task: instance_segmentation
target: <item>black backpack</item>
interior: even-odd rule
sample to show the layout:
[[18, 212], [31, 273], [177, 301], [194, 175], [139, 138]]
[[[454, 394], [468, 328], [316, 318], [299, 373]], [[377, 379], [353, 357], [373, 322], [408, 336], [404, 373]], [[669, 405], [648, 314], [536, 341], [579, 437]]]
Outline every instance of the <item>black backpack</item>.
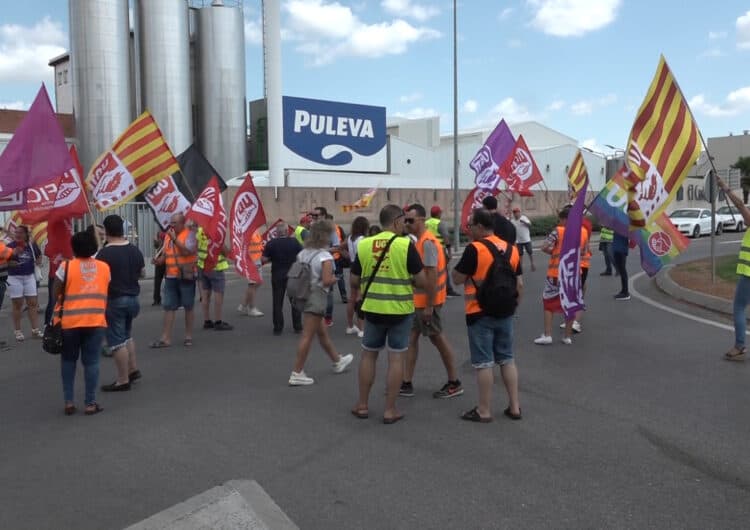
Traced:
[[499, 318], [504, 318], [514, 315], [518, 302], [518, 293], [516, 275], [515, 271], [510, 262], [508, 252], [502, 252], [493, 243], [483, 239], [478, 241], [486, 246], [492, 254], [494, 259], [488, 270], [483, 283], [478, 286], [472, 277], [472, 282], [476, 288], [476, 299], [484, 315]]

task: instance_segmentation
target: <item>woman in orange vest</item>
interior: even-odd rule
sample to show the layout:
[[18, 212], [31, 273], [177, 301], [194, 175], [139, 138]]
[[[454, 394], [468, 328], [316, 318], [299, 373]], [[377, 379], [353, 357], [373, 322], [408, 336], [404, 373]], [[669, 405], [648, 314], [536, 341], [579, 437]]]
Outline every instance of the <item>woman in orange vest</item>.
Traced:
[[[99, 356], [107, 324], [105, 316], [108, 288], [110, 281], [110, 270], [107, 264], [91, 257], [98, 251], [98, 243], [89, 232], [77, 232], [71, 239], [74, 258], [58, 268], [54, 285], [54, 296], [57, 301], [54, 312], [53, 323], [61, 322], [63, 333], [63, 350], [61, 356], [61, 372], [65, 404], [64, 413], [71, 416], [76, 410], [73, 400], [74, 396], [74, 382], [77, 362], [79, 355], [84, 368], [85, 390], [85, 415], [93, 415], [103, 410], [96, 401], [96, 392], [99, 376]], [[64, 298], [61, 303], [64, 290]]]
[[[260, 284], [253, 281], [248, 281], [248, 285], [244, 300], [237, 308], [238, 312], [253, 317], [261, 317], [265, 314], [259, 310], [255, 304], [255, 299], [258, 288]], [[262, 271], [262, 263], [263, 241], [259, 231], [257, 231], [252, 235], [248, 250], [248, 256], [256, 266], [260, 275]]]

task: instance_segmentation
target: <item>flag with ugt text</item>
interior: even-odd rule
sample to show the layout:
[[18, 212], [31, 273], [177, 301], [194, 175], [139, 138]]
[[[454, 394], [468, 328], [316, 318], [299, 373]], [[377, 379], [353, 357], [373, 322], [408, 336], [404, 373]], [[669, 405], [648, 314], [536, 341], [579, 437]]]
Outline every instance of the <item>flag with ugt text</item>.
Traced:
[[204, 267], [205, 273], [213, 270], [224, 247], [227, 229], [227, 217], [222, 198], [218, 177], [213, 176], [187, 213], [186, 218], [193, 221], [202, 228], [209, 241]]
[[701, 147], [700, 134], [686, 101], [665, 59], [661, 56], [654, 77], [634, 122], [627, 145], [627, 163], [630, 171], [626, 177], [628, 196], [628, 210], [631, 230], [645, 227], [659, 217], [674, 198], [688, 172], [699, 156]]
[[498, 174], [507, 183], [507, 191], [515, 192], [528, 197], [531, 186], [543, 181], [543, 178], [530, 151], [527, 146], [523, 136], [519, 135], [514, 147], [508, 156], [501, 165], [498, 170]]
[[153, 116], [147, 110], [128, 126], [109, 149], [98, 158], [89, 172], [86, 181], [94, 200], [95, 205], [100, 211], [111, 208], [134, 197], [165, 177], [172, 174], [180, 168], [167, 144]]
[[150, 207], [159, 225], [166, 230], [168, 227], [172, 216], [176, 214], [187, 214], [192, 205], [179, 189], [172, 175], [171, 175], [158, 182], [147, 191], [143, 195], [144, 200]]
[[569, 187], [573, 196], [577, 196], [580, 190], [588, 184], [588, 174], [583, 157], [582, 153], [579, 149], [574, 159], [569, 168], [568, 177]]
[[581, 271], [581, 238], [585, 193], [588, 182], [585, 181], [568, 216], [561, 246], [558, 271], [560, 292], [560, 301], [566, 320], [572, 320], [576, 313], [585, 309], [583, 297]]
[[511, 153], [516, 143], [511, 131], [503, 118], [486, 140], [482, 146], [472, 159], [469, 164], [475, 174], [475, 187], [484, 190], [492, 192], [498, 188], [500, 180], [498, 173], [498, 169]]
[[230, 231], [232, 255], [235, 261], [235, 268], [239, 274], [249, 280], [257, 283], [261, 282], [260, 274], [256, 266], [249, 257], [248, 249], [253, 235], [266, 221], [265, 213], [249, 172], [245, 174], [244, 180], [233, 200], [230, 213]]

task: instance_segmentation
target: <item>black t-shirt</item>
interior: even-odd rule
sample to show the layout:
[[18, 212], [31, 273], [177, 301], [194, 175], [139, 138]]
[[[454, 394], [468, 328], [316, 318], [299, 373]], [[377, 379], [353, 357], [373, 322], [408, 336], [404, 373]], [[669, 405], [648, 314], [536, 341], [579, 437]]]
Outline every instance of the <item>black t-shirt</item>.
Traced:
[[494, 234], [501, 239], [511, 245], [515, 245], [516, 241], [516, 230], [511, 221], [501, 214], [495, 213], [494, 216]]
[[138, 296], [140, 292], [139, 280], [145, 265], [143, 256], [140, 250], [129, 242], [127, 245], [108, 245], [99, 251], [96, 258], [108, 264], [110, 268], [111, 278], [108, 291], [108, 297], [113, 298], [124, 296]]
[[292, 265], [296, 260], [296, 256], [303, 248], [295, 237], [280, 237], [282, 238], [271, 239], [266, 245], [262, 255], [272, 263], [272, 277], [277, 279], [285, 277]]

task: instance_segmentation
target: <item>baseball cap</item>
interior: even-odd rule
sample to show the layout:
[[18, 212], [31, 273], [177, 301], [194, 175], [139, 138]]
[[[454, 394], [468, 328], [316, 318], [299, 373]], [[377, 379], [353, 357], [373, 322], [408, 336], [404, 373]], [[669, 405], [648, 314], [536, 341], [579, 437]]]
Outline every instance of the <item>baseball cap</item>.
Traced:
[[520, 207], [516, 206], [514, 207], [513, 207], [512, 211], [516, 211], [520, 212], [521, 211]]
[[441, 207], [437, 205], [433, 205], [435, 206], [432, 206], [430, 211], [431, 215], [438, 215], [442, 213]]

